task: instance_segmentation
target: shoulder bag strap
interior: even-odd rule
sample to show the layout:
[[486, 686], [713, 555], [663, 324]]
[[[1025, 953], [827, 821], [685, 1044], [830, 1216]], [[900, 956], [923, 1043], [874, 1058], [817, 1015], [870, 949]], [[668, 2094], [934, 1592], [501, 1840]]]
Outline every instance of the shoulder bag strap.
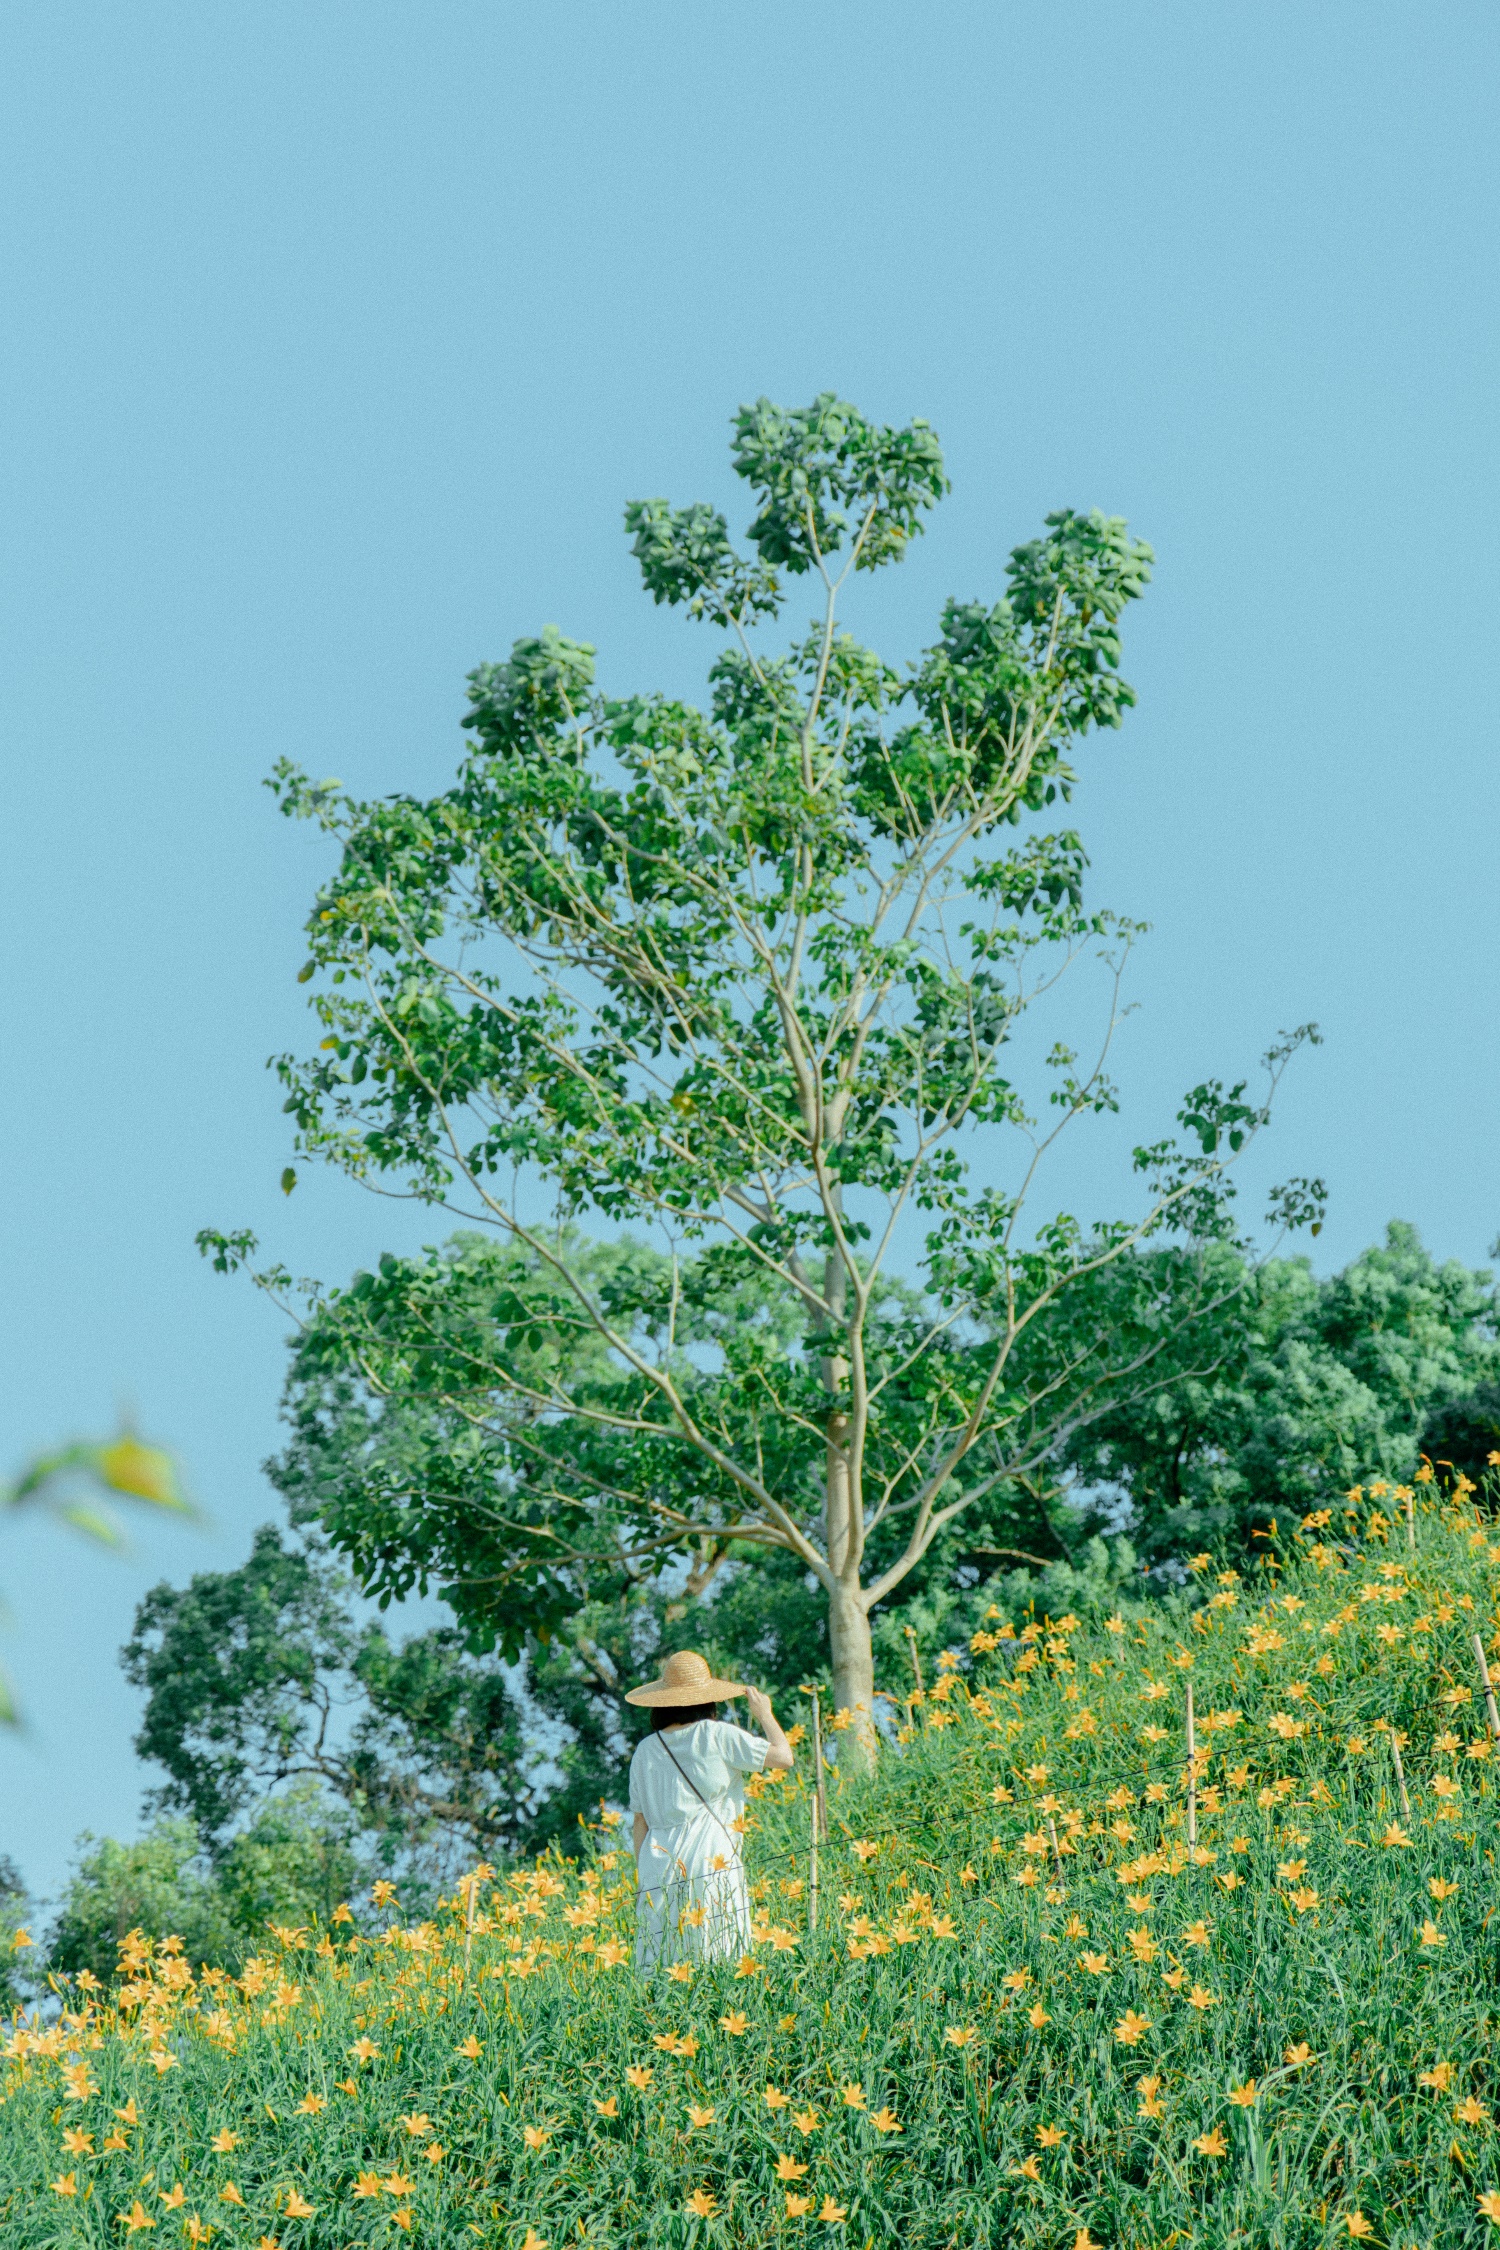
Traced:
[[658, 1730], [654, 1737], [660, 1744], [679, 1774], [725, 1835], [733, 1850], [737, 1849], [737, 1841], [688, 1773], [682, 1767], [667, 1743], [664, 1734]]

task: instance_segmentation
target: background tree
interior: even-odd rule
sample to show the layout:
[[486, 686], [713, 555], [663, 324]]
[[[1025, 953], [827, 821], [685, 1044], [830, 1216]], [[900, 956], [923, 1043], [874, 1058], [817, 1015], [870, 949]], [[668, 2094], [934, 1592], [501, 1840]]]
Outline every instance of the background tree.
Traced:
[[49, 1934], [45, 1963], [50, 1972], [73, 1974], [85, 1969], [106, 1985], [114, 1980], [120, 1941], [135, 1929], [154, 1939], [178, 1935], [190, 1962], [235, 1969], [264, 1944], [268, 1923], [306, 1924], [315, 1914], [326, 1927], [335, 1905], [355, 1894], [362, 1870], [348, 1836], [349, 1823], [336, 1817], [318, 1792], [302, 1785], [260, 1804], [242, 1828], [215, 1854], [207, 1853], [194, 1821], [181, 1817], [158, 1817], [139, 1838], [126, 1842], [84, 1834]]
[[105, 1985], [114, 1981], [120, 1940], [136, 1927], [151, 1937], [180, 1935], [191, 1962], [232, 1963], [244, 1948], [243, 1937], [201, 1861], [199, 1839], [190, 1821], [164, 1822], [130, 1844], [86, 1834], [79, 1839], [79, 1858], [65, 1891], [49, 1940], [48, 1968], [71, 1975], [85, 1969]]
[[1485, 1492], [1486, 1502], [1494, 1484], [1485, 1485], [1486, 1474], [1500, 1465], [1500, 1380], [1492, 1375], [1461, 1398], [1443, 1400], [1434, 1407], [1422, 1432], [1420, 1450], [1439, 1467], [1468, 1478], [1471, 1484]]
[[1411, 1226], [1393, 1221], [1383, 1245], [1369, 1249], [1339, 1273], [1319, 1280], [1305, 1260], [1274, 1260], [1229, 1294], [1213, 1326], [1219, 1352], [1214, 1366], [1174, 1368], [1180, 1344], [1162, 1362], [1163, 1381], [1151, 1396], [1119, 1406], [1075, 1434], [1064, 1449], [1067, 1468], [1106, 1519], [1127, 1522], [1133, 1539], [1150, 1560], [1206, 1545], [1238, 1551], [1274, 1516], [1300, 1515], [1360, 1481], [1409, 1478], [1423, 1453], [1450, 1458], [1477, 1483], [1500, 1439], [1493, 1406], [1500, 1397], [1500, 1316], [1491, 1275], [1431, 1258]]
[[[596, 1635], [630, 1623], [588, 1612], [570, 1621], [570, 1637], [534, 1654], [529, 1683], [494, 1659], [467, 1652], [457, 1631], [439, 1626], [394, 1645], [379, 1622], [358, 1616], [350, 1580], [319, 1544], [290, 1542], [269, 1525], [257, 1532], [248, 1561], [236, 1571], [196, 1575], [184, 1590], [160, 1584], [143, 1599], [122, 1658], [126, 1676], [147, 1698], [136, 1750], [167, 1776], [147, 1800], [152, 1813], [187, 1817], [240, 1921], [254, 1926], [246, 1869], [270, 1855], [275, 1883], [310, 1886], [315, 1808], [324, 1806], [320, 1850], [342, 1867], [340, 1896], [355, 1882], [354, 1861], [430, 1891], [479, 1855], [537, 1849], [575, 1830], [578, 1817], [613, 1789], [627, 1744], [621, 1699], [600, 1662]], [[267, 1829], [270, 1806], [290, 1801], [300, 1808], [292, 1827], [306, 1839], [301, 1863], [289, 1868], [285, 1843]]]
[[[823, 1591], [836, 1698], [873, 1749], [871, 1617], [960, 1516], [1038, 1472], [1071, 1430], [1149, 1379], [1169, 1307], [1103, 1335], [1085, 1324], [1081, 1285], [1139, 1244], [1175, 1232], [1194, 1246], [1226, 1236], [1225, 1166], [1266, 1119], [1266, 1102], [1214, 1081], [1192, 1091], [1180, 1115], [1190, 1142], [1139, 1150], [1136, 1216], [1096, 1227], [1032, 1210], [1039, 1164], [1069, 1123], [1115, 1104], [1104, 1066], [1055, 1045], [1042, 1098], [1026, 1100], [1005, 1067], [1021, 1019], [1078, 955], [1100, 945], [1116, 985], [1134, 928], [1082, 904], [1083, 850], [1073, 830], [1000, 838], [1071, 792], [1070, 743], [1118, 721], [1134, 697], [1119, 675], [1121, 614], [1145, 585], [1151, 553], [1117, 518], [1060, 510], [1010, 560], [1003, 600], [946, 604], [937, 639], [913, 665], [894, 668], [843, 630], [837, 610], [851, 575], [897, 562], [948, 484], [928, 425], [882, 428], [827, 394], [799, 413], [760, 402], [735, 418], [733, 465], [755, 496], [744, 554], [714, 508], [635, 502], [625, 515], [647, 592], [727, 636], [710, 667], [710, 707], [597, 691], [591, 650], [550, 628], [471, 676], [470, 750], [450, 791], [367, 803], [278, 767], [283, 808], [318, 820], [342, 850], [309, 924], [321, 1050], [281, 1065], [301, 1152], [493, 1230], [509, 1254], [476, 1321], [473, 1262], [450, 1254], [386, 1263], [320, 1309], [317, 1347], [375, 1402], [421, 1395], [445, 1426], [469, 1432], [480, 1482], [391, 1478], [374, 1493], [380, 1535], [337, 1513], [328, 1527], [371, 1589], [396, 1594], [436, 1573], [470, 1632], [514, 1646], [576, 1605], [580, 1577], [750, 1551], [788, 1553]], [[820, 614], [777, 652], [765, 640], [793, 578], [816, 586]], [[584, 1214], [647, 1241], [603, 1268], [572, 1227]], [[1299, 1182], [1277, 1204], [1280, 1219], [1311, 1216], [1318, 1198]], [[249, 1253], [244, 1238], [208, 1238], [221, 1263]], [[1272, 1085], [1300, 1033], [1267, 1058]]]
[[0, 1854], [0, 2010], [9, 2014], [32, 1996], [32, 1981], [26, 1965], [34, 1959], [30, 1944], [31, 1932], [26, 1926], [31, 1919], [31, 1909], [23, 1877], [13, 1861], [6, 1855]]

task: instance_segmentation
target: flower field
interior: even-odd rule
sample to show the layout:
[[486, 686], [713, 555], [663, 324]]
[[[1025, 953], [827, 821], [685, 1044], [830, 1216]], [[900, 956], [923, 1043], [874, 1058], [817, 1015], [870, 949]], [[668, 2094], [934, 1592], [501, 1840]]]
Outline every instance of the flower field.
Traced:
[[815, 1928], [809, 1927], [808, 1774], [759, 1786], [747, 1847], [759, 1917], [745, 1958], [638, 1982], [630, 1965], [632, 1874], [618, 1823], [601, 1819], [577, 1859], [476, 1876], [433, 1923], [407, 1927], [385, 1891], [326, 1931], [277, 1929], [238, 1981], [194, 1969], [174, 1943], [128, 1945], [116, 1994], [67, 1987], [60, 2019], [10, 2027], [0, 2103], [0, 2239], [9, 2250], [151, 2241], [258, 2250], [411, 2243], [561, 2250], [567, 2245], [1105, 2245], [1500, 2244], [1495, 1747], [1473, 1636], [1493, 1647], [1500, 1552], [1471, 1501], [1373, 1488], [1314, 1516], [1244, 1578], [1199, 1558], [1180, 1609], [1092, 1621], [992, 1615], [912, 1708], [903, 1748], [870, 1783], [831, 1784]]

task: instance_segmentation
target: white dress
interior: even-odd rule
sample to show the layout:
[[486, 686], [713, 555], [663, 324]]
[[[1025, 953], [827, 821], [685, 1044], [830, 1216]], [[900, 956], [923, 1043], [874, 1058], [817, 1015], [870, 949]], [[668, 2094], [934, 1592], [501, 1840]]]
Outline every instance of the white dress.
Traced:
[[706, 1719], [645, 1737], [633, 1754], [630, 1770], [629, 1808], [644, 1817], [648, 1831], [638, 1856], [636, 1968], [646, 1974], [677, 1959], [733, 1956], [750, 1945], [750, 1909], [741, 1851], [745, 1776], [763, 1770], [768, 1742], [731, 1723]]

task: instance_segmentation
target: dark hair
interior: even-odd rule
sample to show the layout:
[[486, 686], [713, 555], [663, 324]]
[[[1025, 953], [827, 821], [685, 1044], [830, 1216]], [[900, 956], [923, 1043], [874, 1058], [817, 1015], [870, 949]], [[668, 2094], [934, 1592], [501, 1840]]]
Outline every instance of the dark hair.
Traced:
[[653, 1732], [662, 1730], [667, 1727], [693, 1723], [700, 1720], [717, 1718], [719, 1706], [715, 1701], [702, 1704], [689, 1706], [657, 1706], [651, 1710], [651, 1727]]

